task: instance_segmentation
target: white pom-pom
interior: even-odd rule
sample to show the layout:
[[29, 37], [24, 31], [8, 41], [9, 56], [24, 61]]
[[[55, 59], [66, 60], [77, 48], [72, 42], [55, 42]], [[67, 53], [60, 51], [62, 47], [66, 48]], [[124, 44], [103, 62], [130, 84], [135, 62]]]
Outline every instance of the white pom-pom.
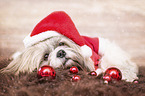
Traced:
[[82, 45], [84, 46], [81, 46], [82, 55], [85, 57], [91, 57], [92, 55], [92, 49], [86, 45]]

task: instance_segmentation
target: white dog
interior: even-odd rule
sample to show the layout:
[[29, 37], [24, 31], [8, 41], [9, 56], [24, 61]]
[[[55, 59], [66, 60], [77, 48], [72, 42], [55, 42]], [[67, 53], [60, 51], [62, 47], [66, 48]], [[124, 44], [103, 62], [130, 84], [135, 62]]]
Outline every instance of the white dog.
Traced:
[[119, 69], [122, 73], [122, 79], [131, 82], [135, 79], [137, 79], [138, 68], [136, 64], [131, 61], [129, 56], [115, 44], [110, 42], [106, 39], [97, 37], [96, 38], [92, 38], [85, 36], [81, 36], [78, 32], [74, 24], [71, 19], [65, 12], [61, 11], [57, 11], [52, 13], [45, 18], [37, 24], [33, 31], [24, 39], [25, 50], [9, 64], [6, 68], [2, 69], [2, 72], [9, 72], [17, 74], [20, 72], [31, 72], [35, 69], [40, 67], [44, 65], [49, 65], [53, 67], [54, 68], [61, 68], [59, 67], [65, 68], [69, 67], [73, 65], [78, 66], [85, 70], [90, 71], [96, 71], [98, 75], [106, 71], [106, 69], [110, 68], [111, 67], [115, 67]]

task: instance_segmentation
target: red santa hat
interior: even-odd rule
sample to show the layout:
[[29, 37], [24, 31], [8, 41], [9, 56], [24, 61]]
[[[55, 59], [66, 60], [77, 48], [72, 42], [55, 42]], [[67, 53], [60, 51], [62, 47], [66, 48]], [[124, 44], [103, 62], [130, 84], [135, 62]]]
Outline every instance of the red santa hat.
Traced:
[[96, 63], [99, 57], [97, 54], [98, 54], [99, 42], [98, 38], [92, 38], [84, 36], [81, 36], [75, 26], [72, 20], [71, 19], [65, 12], [61, 11], [57, 11], [50, 14], [38, 23], [30, 34], [23, 40], [24, 44], [25, 47], [29, 47], [37, 43], [53, 36], [59, 36], [61, 35], [65, 36], [73, 41], [81, 47], [81, 49], [83, 56], [88, 57], [89, 57]]

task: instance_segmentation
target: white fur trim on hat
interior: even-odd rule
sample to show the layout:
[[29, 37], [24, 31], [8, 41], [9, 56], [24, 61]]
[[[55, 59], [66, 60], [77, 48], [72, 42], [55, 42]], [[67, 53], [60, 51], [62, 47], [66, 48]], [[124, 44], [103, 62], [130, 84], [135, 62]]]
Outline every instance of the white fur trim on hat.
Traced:
[[43, 32], [38, 34], [31, 37], [30, 35], [31, 33], [27, 36], [25, 38], [23, 41], [24, 45], [26, 48], [32, 46], [32, 45], [44, 40], [51, 37], [56, 36], [60, 36], [61, 34], [55, 31], [45, 31], [47, 32]]
[[91, 57], [92, 55], [92, 49], [86, 45], [82, 45], [84, 46], [81, 46], [81, 49], [83, 56], [87, 57]]

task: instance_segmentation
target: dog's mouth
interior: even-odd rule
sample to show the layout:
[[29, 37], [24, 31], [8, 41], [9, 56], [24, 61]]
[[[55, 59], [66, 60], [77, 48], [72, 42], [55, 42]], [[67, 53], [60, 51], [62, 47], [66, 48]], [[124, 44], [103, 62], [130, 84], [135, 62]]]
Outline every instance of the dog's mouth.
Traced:
[[73, 61], [75, 63], [71, 65], [76, 65], [76, 62], [79, 66], [81, 64], [76, 60], [74, 60], [70, 58], [65, 58], [65, 63], [64, 61], [63, 66], [68, 65], [70, 64], [66, 64], [70, 61]]
[[65, 58], [65, 60], [63, 64], [62, 65], [63, 68], [70, 68], [72, 66], [77, 66], [79, 69], [84, 70], [84, 68], [82, 67], [80, 62], [71, 58]]

